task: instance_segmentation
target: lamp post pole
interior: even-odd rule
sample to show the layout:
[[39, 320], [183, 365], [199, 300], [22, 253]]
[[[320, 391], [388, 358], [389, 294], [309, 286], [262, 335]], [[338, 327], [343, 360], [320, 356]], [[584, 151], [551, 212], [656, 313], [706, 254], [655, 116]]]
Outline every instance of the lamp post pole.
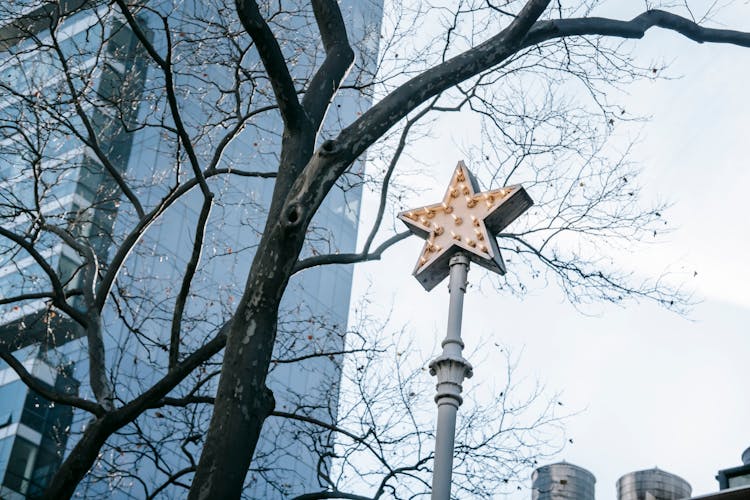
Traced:
[[432, 492], [432, 500], [450, 500], [455, 432], [457, 411], [462, 402], [462, 381], [472, 376], [472, 366], [462, 355], [464, 344], [461, 338], [462, 315], [464, 294], [466, 290], [469, 259], [462, 251], [452, 256], [450, 260], [449, 289], [450, 298], [447, 331], [446, 337], [442, 343], [443, 353], [429, 364], [431, 374], [437, 377], [437, 394], [435, 398], [438, 410]]
[[472, 376], [472, 366], [462, 355], [464, 344], [461, 338], [463, 300], [466, 289], [468, 269], [470, 260], [493, 272], [503, 275], [506, 270], [495, 236], [531, 206], [533, 202], [522, 186], [518, 185], [480, 192], [477, 181], [461, 160], [457, 165], [442, 202], [402, 212], [398, 216], [413, 233], [426, 240], [413, 274], [428, 293], [448, 275], [450, 299], [447, 334], [442, 343], [443, 353], [429, 364], [430, 373], [437, 377], [437, 394], [435, 398], [438, 410], [432, 492], [432, 500], [450, 500], [450, 495], [457, 410], [462, 403], [462, 382]]

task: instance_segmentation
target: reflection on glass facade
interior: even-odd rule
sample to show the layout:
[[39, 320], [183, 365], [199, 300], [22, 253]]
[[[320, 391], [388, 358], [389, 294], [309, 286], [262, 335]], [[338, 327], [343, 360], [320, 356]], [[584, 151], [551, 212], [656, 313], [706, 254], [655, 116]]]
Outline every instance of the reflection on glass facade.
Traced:
[[[70, 50], [73, 63], [96, 82], [99, 98], [131, 101], [129, 121], [142, 125], [127, 133], [96, 106], [86, 109], [99, 132], [99, 146], [130, 184], [147, 212], [154, 207], [176, 181], [188, 178], [191, 171], [183, 148], [160, 126], [171, 123], [163, 92], [163, 73], [144, 56], [132, 32], [104, 5], [69, 17], [59, 31], [61, 51]], [[190, 255], [202, 198], [196, 189], [172, 205], [153, 225], [128, 257], [104, 312], [106, 356], [117, 399], [128, 402], [163, 375], [167, 363], [164, 332], [168, 332], [175, 300]], [[352, 270], [347, 265], [302, 271], [291, 280], [281, 308], [276, 350], [269, 379], [279, 412], [296, 413], [335, 423], [340, 375], [350, 301]], [[185, 126], [195, 141], [195, 155], [203, 166], [211, 160], [234, 102], [223, 94], [235, 78], [236, 45], [225, 36], [213, 36], [205, 30], [240, 29], [232, 3], [185, 1], [174, 10], [170, 1], [152, 1], [139, 18], [158, 51], [165, 48], [161, 21], [154, 13], [166, 9], [175, 46], [174, 68], [178, 100]], [[182, 353], [189, 353], [210, 338], [236, 308], [265, 221], [274, 179], [225, 175], [208, 179], [216, 200], [208, 224], [202, 256], [182, 322]], [[197, 459], [212, 409], [204, 404], [182, 409], [161, 409], [112, 437], [76, 494], [86, 498], [143, 498], [158, 488], [164, 498], [183, 498], [191, 475], [178, 476]], [[78, 234], [94, 243], [102, 262], [136, 222], [135, 210], [112, 184], [96, 154], [76, 137], [52, 129], [45, 138], [40, 167], [52, 187], [41, 197], [47, 214], [77, 226]], [[283, 498], [324, 488], [319, 478], [328, 469], [333, 436], [329, 431], [279, 418], [269, 418], [245, 484], [247, 498]], [[0, 341], [15, 348], [40, 340], [73, 362], [71, 375], [81, 382], [80, 394], [88, 398], [86, 350], [73, 323], [50, 315], [45, 302], [40, 300], [0, 309]], [[333, 189], [311, 224], [304, 256], [355, 250], [363, 165], [359, 161], [351, 167], [352, 176]], [[216, 168], [268, 172], [277, 168], [282, 122], [274, 110], [254, 116], [225, 150]], [[54, 58], [42, 51], [24, 51], [30, 40], [4, 44], [0, 37], [0, 83], [53, 95], [61, 82]], [[293, 79], [306, 80], [320, 63], [317, 29], [308, 2], [298, 2], [303, 12], [276, 18], [294, 36], [281, 40], [283, 51], [294, 51]], [[344, 0], [339, 2], [361, 62], [370, 67], [377, 53], [382, 0]], [[25, 147], [14, 134], [0, 135], [0, 182], [10, 183], [2, 191], [29, 205], [38, 202], [28, 187], [39, 179], [16, 165], [29, 165]], [[36, 263], [0, 249], [0, 295], [38, 290], [46, 278]], [[40, 445], [22, 435], [12, 446], [0, 441], [2, 455], [16, 453], [11, 476], [18, 478], [17, 488], [31, 488], [37, 470], [53, 470], [57, 463], [43, 459]], [[47, 234], [40, 243], [47, 259], [71, 290], [78, 286], [79, 256], [63, 243]], [[368, 96], [350, 90], [337, 97], [322, 129], [323, 139], [354, 119], [370, 104]], [[252, 106], [262, 107], [271, 91], [264, 76], [258, 89], [245, 82], [240, 91], [259, 93]], [[73, 415], [68, 442], [69, 451], [90, 416], [79, 412]], [[17, 100], [0, 98], [0, 120], [12, 120], [20, 108]], [[252, 49], [242, 58], [243, 71], [263, 75], [260, 62]], [[173, 392], [178, 396], [220, 365], [216, 360]], [[0, 415], [26, 404], [0, 396]], [[218, 379], [208, 377], [200, 392], [210, 394]], [[82, 126], [74, 110], [67, 110], [71, 127]], [[104, 39], [105, 65], [94, 52]], [[202, 44], [188, 45], [196, 37], [206, 37]], [[13, 224], [30, 224], [21, 214]], [[44, 418], [31, 412], [26, 419]]]
[[[27, 15], [14, 20], [7, 12], [18, 12], [22, 5], [12, 3], [0, 11], [0, 70], [0, 218], [3, 228], [22, 235], [33, 235], [34, 247], [59, 277], [65, 290], [74, 290], [79, 286], [80, 257], [65, 241], [49, 232], [37, 231], [40, 213], [51, 226], [65, 227], [71, 234], [88, 240], [100, 261], [105, 262], [111, 243], [111, 235], [121, 192], [92, 149], [96, 147], [108, 158], [112, 169], [122, 173], [127, 169], [132, 140], [127, 124], [137, 113], [136, 107], [117, 117], [109, 116], [103, 107], [96, 107], [92, 101], [84, 101], [79, 109], [64, 97], [70, 86], [87, 89], [88, 82], [96, 82], [95, 95], [102, 100], [132, 100], [142, 92], [144, 69], [133, 34], [118, 20], [101, 21], [102, 9], [86, 9], [66, 19], [51, 38], [49, 10], [53, 4], [45, 2], [27, 2], [21, 10]], [[80, 334], [72, 325], [50, 317], [47, 304], [42, 299], [0, 306], [0, 346], [12, 349], [41, 341], [49, 345], [60, 345]], [[0, 298], [38, 292], [49, 286], [48, 274], [32, 255], [16, 252], [14, 242], [4, 238], [0, 240]], [[87, 130], [79, 117], [83, 111], [95, 136], [77, 135], [74, 130]], [[108, 40], [99, 50], [87, 48], [95, 38]], [[62, 59], [68, 67], [63, 72]]]
[[[38, 496], [59, 466], [64, 454], [72, 420], [73, 412], [71, 407], [56, 404], [47, 400], [27, 387], [10, 367], [0, 362], [0, 400], [2, 404], [0, 411], [0, 498], [11, 500]], [[49, 389], [53, 389], [63, 394], [78, 394], [78, 382], [71, 377], [72, 370], [70, 365], [56, 355], [52, 358], [38, 348], [32, 347], [16, 352], [16, 356], [31, 374], [35, 376]]]
[[[9, 350], [43, 385], [62, 394], [78, 394], [79, 383], [73, 372], [81, 369], [69, 360], [86, 359], [85, 350], [81, 350], [80, 329], [69, 319], [54, 311], [45, 299], [33, 294], [50, 289], [50, 279], [39, 258], [58, 276], [62, 287], [69, 291], [80, 287], [80, 257], [70, 245], [50, 232], [38, 231], [39, 222], [66, 229], [73, 237], [87, 239], [99, 260], [106, 263], [112, 230], [121, 193], [92, 149], [96, 146], [109, 161], [112, 169], [121, 173], [126, 171], [132, 139], [127, 124], [137, 112], [136, 106], [116, 117], [106, 114], [106, 108], [84, 101], [79, 111], [65, 96], [71, 85], [87, 89], [90, 81], [97, 100], [132, 99], [142, 92], [144, 70], [133, 35], [118, 19], [102, 19], [102, 9], [85, 9], [64, 19], [52, 37], [50, 11], [76, 7], [80, 2], [12, 2], [0, 5], [0, 225], [6, 230], [27, 237], [40, 258], [18, 249], [8, 238], [0, 238], [0, 299], [28, 294], [29, 299], [0, 306], [0, 349]], [[27, 388], [12, 369], [0, 361], [0, 499], [37, 498], [62, 463], [74, 422], [73, 408], [53, 403]], [[86, 115], [94, 136], [76, 135], [75, 130], [85, 130], [80, 112]], [[97, 50], [90, 50], [91, 40], [107, 39]], [[73, 295], [68, 302], [75, 306], [78, 298]], [[63, 73], [60, 61], [65, 61], [67, 71]]]

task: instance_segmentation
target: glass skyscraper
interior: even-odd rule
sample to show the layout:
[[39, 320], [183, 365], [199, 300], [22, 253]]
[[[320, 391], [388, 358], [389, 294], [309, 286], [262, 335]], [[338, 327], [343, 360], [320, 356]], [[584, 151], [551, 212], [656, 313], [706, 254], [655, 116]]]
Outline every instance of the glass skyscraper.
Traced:
[[[99, 260], [106, 261], [120, 192], [87, 146], [71, 137], [68, 129], [54, 124], [54, 114], [71, 128], [84, 127], [65, 103], [45, 108], [44, 104], [65, 96], [66, 83], [60, 61], [64, 59], [69, 75], [90, 76], [101, 99], [136, 99], [142, 91], [146, 66], [136, 54], [138, 47], [132, 34], [117, 20], [104, 24], [90, 11], [71, 16], [55, 32], [55, 41], [52, 45], [49, 27], [55, 6], [49, 2], [12, 2], [0, 8], [0, 222], [4, 232], [0, 237], [0, 300], [21, 296], [26, 299], [0, 305], [0, 349], [10, 351], [46, 388], [65, 394], [77, 394], [79, 383], [74, 374], [76, 365], [65, 355], [72, 352], [75, 358], [85, 357], [78, 340], [82, 332], [71, 319], [55, 312], [45, 297], [34, 295], [47, 289], [48, 271], [58, 276], [61, 289], [73, 290], [80, 286], [80, 258], [69, 243], [41, 230], [41, 223], [65, 228], [71, 236], [87, 240]], [[12, 368], [0, 362], [0, 497], [10, 499], [38, 495], [60, 464], [68, 442], [73, 416], [72, 408], [52, 403], [26, 387]], [[125, 129], [138, 111], [133, 108], [116, 120], [106, 114], [106, 108], [89, 105], [85, 111], [102, 150], [115, 170], [123, 173], [127, 168], [132, 137]], [[82, 49], [96, 33], [108, 40], [97, 55]], [[76, 296], [70, 298], [70, 305], [76, 308]], [[60, 7], [78, 7], [69, 1]], [[14, 242], [13, 235], [24, 239]]]
[[[0, 7], [0, 193], [0, 216], [3, 228], [26, 237], [71, 292], [70, 305], [77, 306], [82, 261], [72, 246], [41, 227], [40, 217], [90, 243], [103, 269], [140, 216], [110, 171], [116, 172], [148, 212], [173, 189], [190, 178], [190, 160], [227, 171], [253, 171], [261, 175], [215, 175], [208, 180], [216, 200], [207, 226], [201, 262], [195, 274], [182, 321], [181, 351], [187, 354], [211, 337], [235, 309], [257, 244], [272, 191], [282, 125], [273, 108], [250, 117], [217, 160], [216, 151], [227, 128], [235, 126], [233, 84], [245, 95], [253, 93], [252, 107], [272, 106], [267, 80], [247, 38], [242, 36], [233, 5], [222, 2], [146, 2], [137, 19], [156, 49], [164, 52], [168, 31], [173, 49], [173, 81], [184, 124], [194, 143], [193, 159], [172, 133], [163, 72], [150, 59], [121, 14], [105, 3], [78, 1], [50, 3], [31, 0]], [[173, 204], [148, 230], [125, 261], [102, 315], [109, 375], [118, 403], [130, 401], [166, 371], [168, 335], [176, 296], [189, 261], [202, 199], [195, 189]], [[336, 421], [338, 387], [351, 290], [351, 269], [343, 265], [300, 272], [290, 283], [282, 305], [275, 358], [269, 378], [279, 412], [296, 413], [331, 422]], [[0, 237], [0, 301], [24, 294], [25, 300], [0, 304], [0, 342], [43, 381], [62, 392], [93, 398], [88, 382], [86, 341], [75, 324], [39, 294], [49, 285], [48, 272], [18, 241]], [[158, 408], [112, 437], [78, 492], [85, 497], [141, 498], [157, 493], [165, 498], [183, 496], [212, 408], [205, 404], [181, 408]], [[0, 366], [0, 478], [3, 496], [32, 494], [44, 486], [85, 425], [89, 416], [51, 403], [25, 388], [11, 367]], [[275, 499], [322, 489], [333, 437], [326, 431], [279, 418], [269, 418], [247, 479], [246, 496]], [[350, 173], [329, 195], [310, 228], [306, 255], [355, 250], [363, 164], [354, 164]], [[300, 85], [322, 61], [314, 43], [319, 37], [307, 2], [288, 2], [301, 10], [280, 9], [272, 23], [288, 61], [294, 80]], [[350, 79], [363, 78], [376, 59], [382, 1], [340, 1], [351, 41], [359, 48], [360, 67]], [[323, 137], [350, 122], [370, 104], [367, 94], [354, 90], [336, 97], [321, 133]], [[173, 392], [177, 395], [212, 393], [221, 358], [209, 361]], [[87, 116], [93, 138], [73, 132], [87, 129]]]

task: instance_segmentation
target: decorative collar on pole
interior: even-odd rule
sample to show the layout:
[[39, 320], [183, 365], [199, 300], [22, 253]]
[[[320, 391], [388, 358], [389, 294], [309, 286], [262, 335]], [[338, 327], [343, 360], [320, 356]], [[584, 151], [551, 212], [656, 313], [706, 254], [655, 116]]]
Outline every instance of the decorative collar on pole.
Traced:
[[480, 193], [476, 180], [463, 162], [459, 161], [442, 202], [400, 213], [398, 217], [407, 225], [411, 232], [427, 240], [413, 274], [426, 290], [430, 291], [449, 274], [449, 260], [456, 252], [465, 252], [473, 262], [501, 275], [506, 273], [506, 269], [495, 236], [530, 207], [534, 203], [520, 184]]

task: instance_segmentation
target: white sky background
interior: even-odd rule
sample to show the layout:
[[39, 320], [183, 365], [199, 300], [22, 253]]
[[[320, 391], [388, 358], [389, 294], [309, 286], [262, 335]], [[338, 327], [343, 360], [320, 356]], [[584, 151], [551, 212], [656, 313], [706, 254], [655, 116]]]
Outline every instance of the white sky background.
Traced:
[[[556, 286], [534, 291], [522, 300], [488, 289], [469, 288], [463, 330], [468, 352], [482, 339], [500, 342], [521, 357], [518, 376], [542, 381], [551, 393], [561, 391], [566, 410], [582, 410], [567, 422], [567, 435], [573, 440], [558, 457], [591, 470], [597, 478], [597, 499], [615, 499], [615, 480], [629, 471], [657, 466], [689, 480], [696, 495], [717, 490], [716, 471], [740, 465], [740, 453], [750, 445], [750, 315], [750, 270], [747, 264], [750, 224], [748, 215], [750, 119], [750, 49], [694, 43], [666, 32], [653, 32], [635, 46], [641, 62], [670, 61], [669, 74], [681, 78], [668, 81], [646, 81], [629, 87], [622, 104], [631, 112], [653, 117], [647, 124], [617, 125], [623, 137], [641, 136], [632, 156], [643, 168], [644, 201], [664, 200], [674, 203], [666, 215], [674, 231], [659, 245], [648, 245], [620, 258], [644, 275], [658, 275], [666, 266], [686, 273], [685, 281], [701, 302], [686, 319], [647, 303], [630, 303], [624, 308], [603, 306], [587, 311], [595, 316], [585, 316], [564, 301]], [[410, 275], [423, 241], [413, 237], [386, 253], [383, 261], [356, 266], [354, 296], [368, 291], [385, 313], [393, 307], [391, 325], [394, 331], [403, 324], [421, 343], [425, 364], [443, 337], [447, 305], [447, 281], [428, 295]], [[433, 129], [434, 137], [412, 152], [431, 167], [429, 189], [405, 203], [419, 206], [439, 200], [467, 140], [452, 117], [452, 125]], [[476, 375], [464, 385], [482, 391], [504, 382], [490, 354], [484, 362], [473, 361]], [[742, 2], [721, 16], [729, 24], [750, 31], [750, 4]], [[369, 231], [373, 198], [371, 193], [364, 198], [361, 231]], [[475, 284], [486, 272], [474, 265], [468, 277]], [[601, 13], [616, 12], [619, 18], [630, 18], [630, 12], [609, 7]], [[510, 498], [530, 499], [530, 479], [526, 490]], [[617, 2], [618, 6], [641, 7], [643, 2]], [[416, 308], [428, 314], [413, 315]], [[422, 397], [431, 402], [433, 392]]]

